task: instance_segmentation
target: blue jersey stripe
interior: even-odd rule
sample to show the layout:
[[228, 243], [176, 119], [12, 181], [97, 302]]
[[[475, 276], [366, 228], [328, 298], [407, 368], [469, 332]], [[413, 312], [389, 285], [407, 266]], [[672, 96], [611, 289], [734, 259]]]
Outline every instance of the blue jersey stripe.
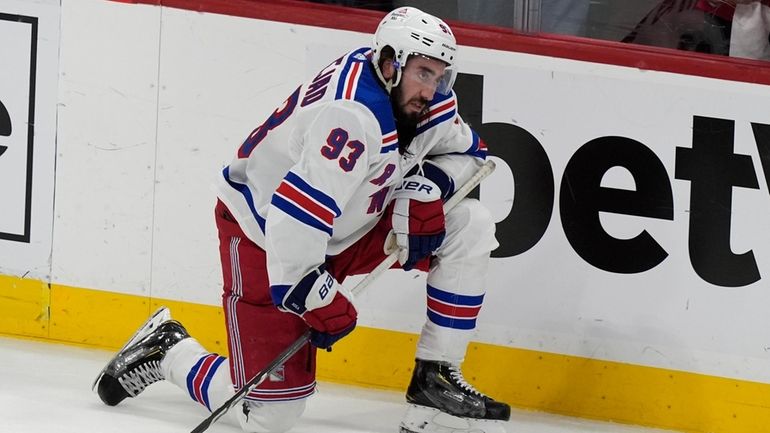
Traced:
[[304, 209], [295, 205], [294, 203], [290, 202], [279, 196], [274, 194], [271, 203], [276, 207], [295, 219], [309, 226], [324, 232], [328, 234], [331, 238], [332, 234], [332, 228], [320, 221]]
[[[452, 110], [432, 120], [425, 124], [418, 127], [416, 133], [418, 135], [435, 126], [445, 121], [454, 117], [456, 113], [456, 102]], [[443, 104], [454, 96], [454, 92], [452, 91], [445, 95], [436, 92], [433, 99], [427, 105], [432, 109], [440, 106]]]
[[487, 150], [480, 148], [480, 138], [478, 134], [473, 130], [471, 130], [472, 134], [472, 143], [470, 147], [464, 154], [474, 156], [485, 160], [487, 155]]
[[451, 119], [456, 115], [456, 109], [452, 109], [452, 110], [436, 118], [431, 120], [427, 123], [417, 128], [416, 134], [418, 135], [423, 133], [429, 129], [441, 123]]
[[202, 385], [202, 394], [204, 401], [206, 407], [211, 411], [209, 396], [208, 392], [210, 383], [214, 375], [218, 369], [220, 365], [225, 359], [224, 357], [218, 356], [211, 367]]
[[461, 155], [472, 156], [482, 160], [486, 160], [487, 155], [488, 157], [488, 152], [485, 150], [480, 150], [473, 152], [469, 151], [463, 152], [457, 152], [447, 153], [447, 155]]
[[350, 53], [347, 58], [346, 62], [339, 76], [337, 84], [336, 89], [335, 99], [342, 99], [346, 81], [347, 81], [350, 71], [352, 63], [351, 59], [358, 53], [362, 52], [364, 50], [363, 48]]
[[284, 179], [306, 194], [332, 211], [335, 215], [335, 217], [339, 217], [341, 215], [341, 211], [333, 198], [324, 193], [324, 192], [313, 187], [293, 172], [288, 172]]
[[229, 165], [223, 169], [223, 175], [228, 184], [233, 188], [242, 194], [249, 207], [250, 210], [262, 232], [264, 235], [265, 229], [265, 219], [258, 214], [254, 204], [254, 200], [251, 192], [247, 185], [238, 183], [231, 180], [229, 174]]
[[462, 306], [481, 306], [485, 295], [461, 295], [448, 292], [427, 284], [427, 295], [442, 302]]
[[372, 49], [365, 47], [351, 52], [347, 58], [339, 78], [335, 95], [336, 99], [343, 99], [345, 86], [351, 71], [351, 67], [354, 62], [361, 62], [362, 66], [353, 100], [359, 102], [365, 106], [373, 113], [379, 124], [383, 136], [396, 129], [395, 121], [389, 95], [381, 85], [369, 58], [364, 56]]
[[204, 356], [200, 358], [189, 372], [186, 378], [186, 383], [189, 394], [193, 401], [198, 401], [198, 400], [195, 394], [194, 384], [193, 383], [202, 365], [208, 357]]
[[475, 328], [476, 324], [476, 319], [465, 319], [451, 318], [443, 316], [428, 309], [427, 314], [430, 321], [442, 327], [463, 330], [470, 330]]
[[381, 154], [385, 154], [390, 152], [398, 150], [398, 142], [394, 142], [396, 143], [381, 148], [380, 152]]

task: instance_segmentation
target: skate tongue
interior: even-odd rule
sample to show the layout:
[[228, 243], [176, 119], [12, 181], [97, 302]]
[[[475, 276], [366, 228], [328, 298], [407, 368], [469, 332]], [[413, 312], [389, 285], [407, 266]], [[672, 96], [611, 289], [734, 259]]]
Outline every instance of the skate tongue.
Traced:
[[459, 386], [470, 392], [479, 396], [483, 396], [484, 395], [477, 390], [469, 383], [465, 379], [459, 367], [455, 366], [450, 366], [449, 369], [451, 377], [457, 382]]
[[503, 423], [498, 421], [459, 417], [451, 415], [429, 407], [410, 404], [400, 426], [400, 433], [506, 433]]

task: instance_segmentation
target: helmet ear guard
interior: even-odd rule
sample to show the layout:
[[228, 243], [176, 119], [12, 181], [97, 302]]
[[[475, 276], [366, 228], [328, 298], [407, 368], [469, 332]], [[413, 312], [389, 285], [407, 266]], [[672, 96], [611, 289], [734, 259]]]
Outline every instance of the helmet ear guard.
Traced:
[[[380, 80], [385, 86], [388, 93], [390, 94], [393, 87], [397, 87], [400, 82], [402, 77], [402, 69], [401, 64], [397, 59], [393, 47], [389, 45], [385, 45], [378, 50], [373, 52], [372, 58], [371, 60], [374, 66], [376, 74]], [[383, 75], [380, 64], [388, 58], [394, 69], [394, 76], [390, 79], [386, 79]]]
[[[447, 67], [444, 76], [435, 91], [446, 95], [451, 89], [456, 77], [455, 57], [457, 52], [457, 43], [448, 25], [438, 18], [413, 7], [403, 7], [394, 10], [387, 14], [380, 23], [374, 35], [372, 47], [372, 61], [378, 76], [389, 92], [392, 88], [400, 83], [402, 76], [402, 70], [406, 68], [410, 55], [420, 55], [446, 63]], [[392, 80], [385, 79], [380, 68], [380, 63], [386, 47], [390, 47], [393, 51], [393, 60], [396, 71]]]

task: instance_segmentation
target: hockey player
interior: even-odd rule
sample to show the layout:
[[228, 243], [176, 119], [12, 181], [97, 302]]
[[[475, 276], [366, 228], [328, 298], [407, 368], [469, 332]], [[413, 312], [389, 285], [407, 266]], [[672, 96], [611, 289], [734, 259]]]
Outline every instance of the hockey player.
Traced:
[[[478, 170], [487, 154], [484, 143], [457, 114], [457, 100], [451, 89], [456, 75], [457, 45], [450, 28], [438, 18], [406, 6], [387, 13], [375, 32], [372, 47], [354, 50], [333, 61], [308, 82], [298, 87], [242, 144], [231, 164], [222, 171], [215, 216], [219, 234], [224, 283], [223, 303], [229, 339], [229, 359], [208, 352], [162, 309], [150, 319], [114, 358], [97, 379], [98, 394], [108, 406], [138, 395], [151, 383], [164, 379], [176, 384], [209, 410], [217, 408], [309, 328], [312, 341], [245, 398], [241, 410], [230, 410], [246, 432], [282, 432], [290, 429], [304, 410], [306, 399], [315, 392], [315, 348], [327, 348], [354, 329], [358, 314], [348, 291], [340, 283], [349, 275], [368, 273], [385, 258], [384, 246], [390, 233], [395, 234], [401, 268], [427, 271], [428, 316], [420, 337], [412, 379], [406, 394], [408, 407], [400, 428], [402, 432], [482, 432], [503, 431], [499, 421], [509, 420], [510, 407], [478, 392], [463, 377], [460, 367], [485, 294], [485, 277], [491, 250], [497, 247], [490, 213], [476, 200], [466, 199], [445, 215], [441, 203]], [[449, 417], [454, 428], [441, 430], [441, 417]]]

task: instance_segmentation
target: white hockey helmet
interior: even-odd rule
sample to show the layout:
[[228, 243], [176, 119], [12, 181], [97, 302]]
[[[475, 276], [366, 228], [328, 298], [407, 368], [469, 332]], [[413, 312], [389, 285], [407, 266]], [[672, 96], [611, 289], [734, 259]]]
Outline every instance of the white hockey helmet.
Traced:
[[[456, 65], [457, 45], [456, 40], [450, 28], [445, 22], [438, 18], [413, 7], [400, 7], [387, 14], [379, 24], [373, 38], [373, 51], [372, 60], [378, 76], [388, 88], [399, 85], [402, 75], [402, 71], [411, 55], [420, 55], [439, 60], [447, 64], [445, 72], [436, 90], [438, 92], [445, 95], [449, 93], [454, 83], [457, 73]], [[388, 83], [383, 77], [379, 67], [379, 63], [382, 51], [386, 46], [390, 46], [395, 52], [394, 64], [396, 68], [396, 74], [392, 83]]]

